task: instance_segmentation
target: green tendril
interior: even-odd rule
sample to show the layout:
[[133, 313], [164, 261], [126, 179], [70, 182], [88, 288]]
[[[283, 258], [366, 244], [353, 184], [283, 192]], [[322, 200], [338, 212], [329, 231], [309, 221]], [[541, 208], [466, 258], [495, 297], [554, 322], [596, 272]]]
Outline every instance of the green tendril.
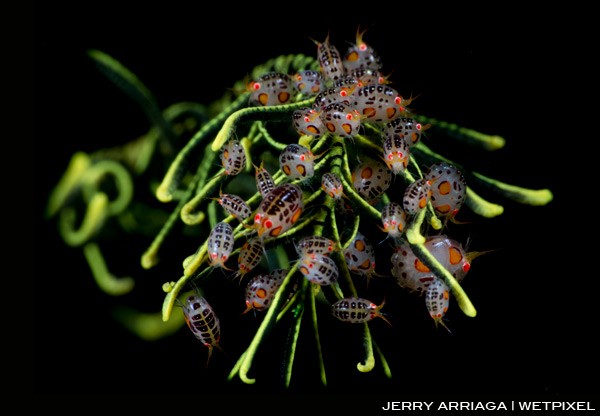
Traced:
[[281, 285], [274, 297], [271, 305], [268, 309], [264, 318], [249, 346], [247, 350], [245, 351], [243, 359], [239, 366], [238, 374], [241, 380], [247, 384], [254, 384], [255, 380], [248, 377], [248, 374], [251, 368], [254, 357], [265, 336], [269, 333], [276, 320], [277, 312], [284, 302], [285, 301], [284, 296], [287, 292], [291, 281], [291, 277], [296, 271], [298, 266], [297, 262], [288, 272]]
[[106, 263], [98, 244], [94, 243], [87, 243], [83, 248], [84, 255], [88, 263], [98, 287], [105, 293], [115, 296], [120, 296], [128, 293], [134, 288], [134, 280], [130, 277], [122, 277], [118, 278], [111, 274], [107, 267]]
[[469, 176], [477, 179], [477, 182], [484, 184], [488, 188], [505, 197], [519, 203], [528, 205], [537, 206], [545, 205], [552, 201], [553, 195], [549, 189], [539, 189], [537, 190], [529, 189], [505, 183], [485, 176], [476, 172], [472, 172]]
[[216, 152], [220, 150], [231, 138], [236, 130], [238, 124], [251, 116], [256, 116], [261, 117], [265, 120], [282, 120], [289, 121], [292, 112], [297, 109], [310, 105], [313, 99], [308, 99], [296, 103], [273, 106], [247, 107], [236, 111], [228, 117], [211, 145], [211, 149]]
[[177, 155], [175, 159], [171, 164], [156, 192], [157, 199], [162, 202], [170, 202], [173, 198], [173, 194], [178, 187], [184, 175], [190, 157], [204, 139], [217, 130], [232, 113], [245, 105], [248, 99], [248, 94], [244, 94], [239, 97], [218, 115], [205, 125], [192, 137], [181, 151]]
[[180, 215], [183, 222], [189, 225], [195, 225], [199, 224], [203, 221], [205, 216], [204, 213], [198, 210], [199, 205], [206, 200], [208, 193], [209, 195], [224, 178], [224, 170], [220, 170], [219, 173], [204, 185], [193, 198], [184, 205], [181, 210]]
[[84, 174], [91, 164], [91, 160], [88, 154], [81, 152], [76, 152], [71, 158], [65, 172], [51, 193], [48, 202], [46, 210], [46, 217], [50, 218], [57, 214], [60, 209], [66, 204], [70, 196], [72, 196], [81, 183], [81, 178]]
[[383, 353], [380, 348], [375, 341], [374, 339], [373, 341], [373, 345], [382, 365], [385, 376], [389, 379], [392, 379], [392, 373], [387, 361]]
[[309, 304], [311, 315], [311, 320], [314, 334], [318, 360], [319, 367], [320, 381], [323, 386], [327, 386], [327, 381], [326, 372], [320, 338], [318, 326], [318, 319], [314, 292], [311, 287], [308, 288], [309, 294]]
[[258, 130], [261, 135], [270, 146], [279, 151], [283, 151], [287, 145], [286, 143], [281, 143], [274, 139], [268, 131], [264, 125], [263, 121], [257, 121], [252, 125], [256, 125]]
[[[183, 275], [174, 285], [170, 282], [168, 285], [169, 290], [167, 293], [163, 302], [162, 313], [162, 319], [165, 323], [170, 319], [173, 307], [178, 296], [181, 291], [185, 286], [190, 279], [195, 276], [187, 275], [189, 276]], [[194, 277], [199, 278], [210, 272], [211, 268], [207, 268]]]
[[416, 115], [415, 119], [421, 122], [430, 124], [433, 128], [441, 131], [451, 137], [464, 142], [470, 145], [473, 145], [489, 151], [493, 151], [503, 148], [505, 144], [505, 139], [497, 135], [488, 135], [472, 129], [461, 127], [455, 124], [420, 115]]
[[288, 348], [284, 352], [284, 359], [283, 374], [284, 384], [286, 388], [289, 388], [291, 380], [294, 360], [298, 339], [300, 332], [302, 319], [304, 312], [304, 308], [300, 306], [302, 303], [297, 304], [300, 307], [298, 315], [294, 319], [295, 322], [289, 327], [287, 342]]
[[183, 314], [176, 315], [167, 321], [163, 321], [161, 312], [155, 313], [143, 313], [132, 308], [120, 306], [113, 310], [113, 315], [117, 321], [121, 323], [124, 327], [142, 339], [148, 341], [155, 341], [173, 335], [185, 325], [185, 322]]
[[363, 332], [362, 343], [364, 350], [365, 356], [363, 362], [357, 363], [357, 369], [363, 373], [372, 371], [375, 365], [375, 360], [373, 348], [372, 340], [368, 323], [364, 322], [362, 325]]
[[[289, 104], [270, 106], [250, 106], [248, 81], [274, 71], [292, 76], [302, 69], [321, 70], [318, 59], [300, 54], [279, 56], [256, 66], [219, 99], [207, 106], [191, 102], [180, 102], [161, 110], [156, 99], [139, 78], [118, 61], [98, 50], [88, 50], [89, 56], [104, 75], [139, 105], [151, 123], [145, 133], [126, 143], [90, 153], [76, 152], [49, 196], [44, 214], [47, 219], [56, 217], [59, 234], [68, 246], [81, 248], [96, 283], [102, 292], [116, 297], [133, 292], [135, 282], [132, 277], [117, 277], [112, 274], [100, 248], [114, 240], [118, 233], [146, 238], [152, 241], [140, 258], [141, 267], [146, 270], [158, 265], [160, 250], [171, 237], [176, 224], [182, 227], [182, 238], [199, 239], [194, 254], [182, 253], [182, 275], [176, 280], [163, 280], [160, 284], [165, 295], [159, 313], [146, 313], [134, 308], [116, 307], [111, 310], [113, 317], [125, 328], [144, 341], [155, 341], [171, 335], [185, 325], [185, 314], [172, 315], [174, 306], [180, 306], [186, 289], [201, 295], [210, 279], [220, 275], [220, 268], [210, 265], [205, 231], [220, 221], [237, 224], [233, 229], [233, 249], [228, 257], [241, 256], [240, 239], [257, 235], [253, 214], [244, 219], [223, 212], [217, 204], [217, 188], [240, 195], [255, 214], [264, 199], [251, 179], [252, 169], [259, 158], [261, 166], [275, 166], [278, 162], [277, 155], [295, 140], [315, 155], [314, 178], [292, 180], [279, 167], [272, 176], [275, 186], [290, 182], [301, 187], [305, 211], [291, 227], [278, 236], [261, 235], [265, 248], [260, 263], [269, 269], [280, 268], [287, 271], [256, 331], [228, 374], [229, 382], [237, 376], [245, 385], [257, 382], [251, 375], [260, 348], [265, 344], [276, 325], [285, 325], [283, 334], [287, 333], [280, 372], [283, 387], [290, 388], [299, 363], [299, 341], [313, 336], [321, 386], [328, 385], [323, 345], [319, 329], [317, 302], [330, 306], [330, 300], [358, 295], [353, 273], [348, 266], [344, 253], [360, 232], [361, 227], [381, 226], [380, 206], [388, 205], [403, 182], [406, 186], [425, 176], [423, 167], [440, 162], [450, 163], [460, 169], [467, 181], [465, 204], [473, 213], [490, 219], [504, 213], [503, 206], [485, 199], [477, 193], [480, 189], [521, 204], [539, 206], [549, 204], [554, 197], [550, 189], [530, 189], [506, 183], [472, 171], [432, 150], [422, 140], [412, 147], [407, 168], [392, 177], [391, 189], [370, 202], [354, 186], [349, 157], [358, 162], [364, 157], [383, 160], [383, 126], [379, 123], [362, 122], [361, 132], [350, 139], [327, 132], [317, 138], [307, 135], [285, 137], [292, 128], [292, 112], [303, 107], [312, 107], [315, 99], [296, 92]], [[475, 318], [477, 311], [458, 281], [428, 250], [426, 230], [441, 230], [451, 218], [439, 218], [430, 200], [426, 208], [409, 217], [403, 235], [417, 258], [446, 284], [464, 314]], [[298, 272], [303, 259], [288, 246], [296, 236], [306, 234], [330, 238], [336, 246], [330, 256], [338, 266], [339, 278], [327, 286], [315, 285]], [[504, 138], [416, 114], [415, 119], [424, 124], [422, 130], [431, 129], [467, 145], [492, 152], [505, 146]], [[384, 376], [392, 379], [391, 368], [370, 330], [370, 321], [356, 326], [360, 336], [357, 370], [361, 373], [371, 372], [380, 362]], [[226, 175], [222, 164], [216, 162], [227, 142], [235, 138], [242, 144], [247, 162], [239, 176]], [[327, 195], [316, 181], [326, 171], [340, 177], [343, 187], [342, 201]], [[176, 202], [158, 207], [137, 198], [149, 193], [163, 203]], [[282, 198], [273, 209], [286, 216], [287, 201]], [[313, 326], [301, 334], [303, 324]], [[245, 278], [238, 269], [234, 277]]]
[[[184, 197], [180, 199], [176, 207], [172, 212], [167, 220], [148, 248], [141, 257], [141, 264], [144, 269], [149, 269], [158, 264], [158, 252], [166, 237], [173, 228], [180, 216], [180, 213], [186, 202], [192, 195], [194, 188], [194, 180], [188, 186]], [[196, 216], [197, 223], [199, 223], [204, 219], [204, 214], [202, 213]], [[202, 220], [199, 220], [201, 216]]]
[[504, 211], [504, 207], [500, 205], [493, 203], [489, 202], [481, 197], [476, 193], [469, 187], [467, 187], [466, 198], [465, 204], [475, 213], [483, 217], [488, 218], [492, 218], [501, 215]]
[[101, 229], [108, 217], [108, 208], [109, 200], [106, 194], [99, 192], [94, 195], [88, 203], [87, 208], [79, 228], [76, 228], [75, 222], [77, 217], [75, 208], [67, 206], [60, 211], [59, 222], [59, 231], [63, 239], [68, 245], [73, 247], [82, 245], [94, 237]]

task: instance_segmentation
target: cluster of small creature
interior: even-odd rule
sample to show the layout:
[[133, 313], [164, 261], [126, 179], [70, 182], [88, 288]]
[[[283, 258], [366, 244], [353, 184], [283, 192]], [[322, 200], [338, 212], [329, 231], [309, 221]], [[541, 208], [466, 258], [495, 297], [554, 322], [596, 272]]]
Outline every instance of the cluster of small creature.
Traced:
[[[401, 96], [382, 73], [382, 61], [373, 48], [363, 41], [363, 32], [358, 31], [356, 42], [342, 55], [328, 40], [316, 43], [320, 70], [305, 69], [290, 75], [279, 72], [269, 72], [248, 83], [249, 106], [278, 106], [313, 97], [313, 106], [294, 109], [290, 122], [300, 137], [315, 140], [327, 135], [353, 140], [367, 124], [380, 130], [381, 161], [370, 159], [357, 164], [352, 173], [352, 189], [373, 206], [378, 203], [397, 175], [403, 176], [409, 164], [411, 150], [420, 140], [423, 133], [429, 126], [417, 122], [408, 106], [412, 100]], [[314, 155], [307, 142], [288, 144], [279, 154], [279, 167], [287, 179], [278, 185], [263, 163], [249, 159], [240, 141], [231, 139], [222, 147], [220, 157], [225, 176], [234, 176], [244, 171], [249, 163], [254, 164], [256, 188], [263, 200], [254, 211], [241, 196], [221, 193], [215, 199], [228, 214], [239, 220], [253, 235], [244, 242], [237, 257], [238, 267], [234, 274], [240, 281], [257, 267], [265, 255], [267, 242], [284, 234], [300, 219], [305, 209], [303, 186], [317, 171], [315, 165], [321, 155]], [[429, 269], [413, 252], [403, 237], [407, 225], [413, 217], [430, 205], [437, 216], [453, 221], [465, 201], [467, 186], [462, 172], [451, 163], [440, 162], [430, 166], [423, 176], [408, 184], [401, 201], [390, 201], [381, 208], [381, 229], [394, 243], [391, 273], [401, 287], [424, 297], [425, 306], [436, 324], [442, 324], [450, 303], [450, 290], [444, 281]], [[356, 232], [353, 239], [343, 248], [330, 238], [320, 235], [308, 235], [296, 243], [298, 272], [313, 285], [328, 286], [336, 283], [340, 274], [338, 266], [330, 254], [338, 251], [352, 273], [370, 278], [377, 275], [374, 245], [360, 232]], [[210, 350], [219, 344], [219, 319], [206, 300], [195, 293], [182, 303], [187, 323], [194, 334]], [[459, 281], [463, 279], [474, 256], [467, 253], [459, 242], [443, 234], [428, 236], [426, 246], [439, 262]], [[252, 310], [260, 312], [268, 309], [289, 269], [276, 269], [266, 273], [258, 273], [245, 284], [245, 313]], [[363, 323], [377, 317], [387, 320], [380, 311], [385, 302], [378, 305], [371, 300], [355, 296], [341, 297], [331, 304], [331, 314], [342, 322]], [[234, 249], [233, 228], [226, 222], [218, 222], [208, 236], [208, 261], [210, 266], [231, 270], [226, 264]], [[338, 172], [321, 172], [320, 189], [340, 206], [348, 208], [343, 181]]]
[[[442, 155], [429, 147], [441, 136], [491, 152], [505, 146], [504, 138], [419, 114], [413, 97], [402, 96], [384, 68], [379, 54], [364, 40], [365, 31], [360, 31], [342, 54], [328, 39], [314, 42], [317, 53], [281, 55], [256, 66], [209, 106], [189, 100], [161, 108], [149, 89], [123, 64], [98, 49], [87, 53], [104, 75], [143, 108], [151, 123], [147, 133], [116, 147], [76, 153], [48, 199], [46, 218], [57, 218], [59, 234], [67, 245], [80, 248], [100, 291], [117, 297], [133, 291], [136, 279], [111, 272], [111, 257], [129, 256], [137, 247], [116, 253], [102, 249], [124, 235], [128, 243], [141, 244], [139, 266], [146, 271], [161, 264], [170, 271], [183, 264], [183, 275], [162, 282], [164, 297], [160, 315], [131, 308], [115, 309], [115, 319], [143, 339], [158, 339], [186, 326], [208, 350], [208, 358], [232, 333], [227, 314], [233, 312], [240, 325], [257, 324], [253, 337], [231, 370], [228, 379], [236, 377], [248, 385], [256, 381], [248, 376], [260, 347], [275, 327], [285, 332], [285, 345], [279, 370], [286, 387], [290, 386], [300, 332], [310, 324], [323, 386], [327, 385], [319, 319], [329, 319], [325, 324], [360, 334], [361, 361], [355, 367], [361, 372], [370, 372], [378, 361], [388, 379], [392, 377], [385, 355], [370, 332], [382, 321], [397, 324], [395, 290], [422, 303], [422, 316], [444, 335], [449, 334], [447, 312], [452, 302], [469, 318], [478, 313], [461, 284], [479, 252], [469, 251], [458, 234], [470, 220], [460, 212], [465, 204], [473, 214], [489, 219], [504, 213], [504, 207], [477, 194], [477, 187], [518, 203], [537, 206], [549, 203], [554, 198], [550, 189], [529, 189], [490, 178]], [[239, 299], [225, 298], [239, 305], [239, 313], [215, 300], [212, 284], [222, 284], [239, 295]], [[169, 242], [179, 254], [195, 245], [197, 249], [182, 260], [163, 249]], [[185, 231], [173, 236], [179, 224]], [[162, 280], [165, 276], [162, 270], [156, 270]]]

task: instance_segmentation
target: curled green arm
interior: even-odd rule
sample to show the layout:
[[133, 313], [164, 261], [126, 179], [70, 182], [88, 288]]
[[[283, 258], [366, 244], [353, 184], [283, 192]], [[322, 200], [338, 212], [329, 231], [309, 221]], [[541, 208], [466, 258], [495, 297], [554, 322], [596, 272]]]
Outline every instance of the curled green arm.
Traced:
[[238, 124], [242, 121], [252, 116], [264, 118], [266, 120], [289, 120], [290, 114], [295, 110], [311, 104], [314, 99], [308, 99], [296, 103], [273, 106], [257, 107], [247, 107], [236, 111], [228, 117], [211, 145], [212, 151], [219, 151], [228, 141], [233, 135], [236, 130]]
[[414, 118], [423, 123], [431, 124], [433, 128], [441, 131], [449, 136], [466, 143], [472, 145], [491, 151], [501, 149], [505, 144], [505, 140], [503, 137], [496, 135], [490, 135], [471, 129], [459, 126], [455, 124], [420, 115], [418, 115]]
[[244, 94], [240, 96], [218, 115], [212, 119], [206, 124], [192, 137], [181, 151], [177, 155], [175, 159], [171, 164], [161, 183], [156, 191], [156, 195], [159, 201], [164, 202], [170, 202], [173, 198], [173, 194], [178, 187], [185, 173], [187, 165], [191, 156], [202, 141], [219, 128], [228, 116], [246, 104], [248, 98], [248, 94]]
[[111, 274], [107, 267], [105, 260], [99, 247], [96, 243], [87, 243], [83, 248], [83, 252], [98, 286], [106, 293], [115, 296], [123, 295], [129, 293], [133, 288], [135, 283], [132, 277], [124, 277], [118, 278]]

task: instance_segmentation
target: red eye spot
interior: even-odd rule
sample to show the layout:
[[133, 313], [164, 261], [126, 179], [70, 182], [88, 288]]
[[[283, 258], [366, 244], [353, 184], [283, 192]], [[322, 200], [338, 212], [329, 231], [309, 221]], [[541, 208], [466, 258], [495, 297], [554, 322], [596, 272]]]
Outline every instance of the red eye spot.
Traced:
[[416, 129], [419, 130], [423, 129], [422, 128], [422, 125], [419, 123], [416, 124]]
[[384, 222], [383, 225], [384, 225], [384, 229], [387, 229], [389, 227], [389, 223], [388, 222]]
[[303, 153], [302, 155], [299, 156], [300, 161], [305, 161], [306, 157]]
[[384, 84], [385, 82], [385, 78], [383, 77], [379, 77], [378, 79], [378, 83], [380, 84]]
[[403, 157], [403, 153], [400, 151], [395, 152], [397, 153], [398, 157], [402, 159]]
[[262, 217], [261, 214], [256, 214], [254, 218], [254, 222], [256, 223], [260, 223]]
[[257, 82], [255, 82], [252, 84], [252, 88], [255, 90], [259, 90], [261, 88], [261, 84]]
[[392, 222], [392, 226], [393, 224], [394, 226], [398, 223], [397, 222], [396, 220], [392, 220], [391, 224]]
[[222, 255], [222, 260], [225, 261], [227, 260], [228, 256], [226, 255]]
[[271, 220], [266, 220], [264, 224], [264, 225], [266, 228], [270, 228], [274, 225], [273, 224]]
[[346, 115], [346, 119], [348, 120], [352, 120], [353, 118], [353, 117], [352, 113], [347, 113]]
[[395, 104], [399, 105], [399, 103], [400, 105], [402, 101], [402, 97], [400, 96], [396, 96], [394, 100]]
[[465, 262], [462, 267], [464, 272], [468, 272], [469, 271], [471, 266], [470, 263], [466, 262]]
[[347, 96], [347, 91], [343, 90], [341, 91], [340, 92], [340, 96], [345, 97]]
[[389, 161], [390, 160], [393, 160], [393, 153], [390, 153], [388, 156]]
[[362, 52], [363, 51], [367, 50], [367, 45], [365, 43], [361, 43], [359, 46], [359, 48]]
[[217, 257], [217, 253], [216, 252], [212, 252], [214, 253], [211, 253], [211, 257], [214, 259], [218, 258]]
[[303, 80], [302, 79], [302, 76], [301, 75], [297, 75], [296, 79], [299, 81]]
[[309, 263], [308, 267], [311, 268], [313, 268], [314, 264], [313, 263]]

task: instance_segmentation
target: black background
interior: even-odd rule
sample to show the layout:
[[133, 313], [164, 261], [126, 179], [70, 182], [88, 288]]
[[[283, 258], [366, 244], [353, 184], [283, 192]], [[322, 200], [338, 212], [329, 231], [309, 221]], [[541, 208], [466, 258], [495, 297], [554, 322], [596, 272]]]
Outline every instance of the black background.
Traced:
[[[107, 2], [73, 6], [39, 1], [35, 6], [35, 221], [34, 391], [38, 394], [76, 394], [191, 393], [200, 395], [203, 405], [225, 409], [241, 393], [277, 393], [280, 399], [303, 393], [368, 395], [379, 394], [383, 400], [405, 400], [426, 395], [474, 400], [487, 394], [504, 399], [534, 396], [558, 400], [578, 394], [587, 399], [596, 389], [597, 359], [593, 341], [596, 291], [589, 281], [596, 278], [577, 251], [582, 226], [574, 220], [586, 200], [571, 178], [575, 175], [569, 134], [578, 129], [564, 120], [565, 74], [575, 50], [569, 44], [579, 42], [576, 35], [567, 40], [555, 27], [560, 16], [516, 13], [490, 7], [485, 10], [436, 10], [396, 6], [372, 11], [294, 3], [289, 11], [270, 5], [216, 5], [212, 12], [197, 3], [171, 2], [158, 6], [147, 4], [136, 7]], [[208, 370], [204, 366], [205, 351], [185, 328], [167, 339], [149, 343], [135, 338], [111, 318], [109, 310], [123, 300], [110, 298], [97, 289], [80, 250], [66, 247], [56, 232], [56, 222], [42, 220], [47, 197], [76, 150], [93, 151], [123, 143], [146, 132], [149, 123], [137, 105], [99, 73], [84, 53], [90, 48], [100, 49], [122, 62], [147, 85], [163, 108], [178, 101], [211, 102], [257, 65], [276, 55], [316, 52], [311, 39], [323, 40], [327, 34], [340, 49], [353, 40], [357, 26], [367, 27], [366, 40], [378, 50], [400, 93], [420, 95], [414, 105], [420, 113], [507, 138], [506, 147], [491, 154], [459, 145], [445, 150], [490, 176], [529, 188], [551, 188], [556, 199], [546, 207], [531, 207], [497, 199], [506, 209], [505, 215], [473, 224], [472, 245], [476, 250], [500, 249], [476, 260], [464, 286], [478, 310], [477, 318], [466, 318], [455, 305], [448, 315], [452, 334], [434, 328], [428, 317], [404, 315], [392, 329], [379, 320], [372, 325], [395, 376], [388, 382], [377, 368], [370, 374], [358, 374], [353, 349], [331, 334], [324, 335], [326, 354], [330, 354], [330, 389], [320, 389], [308, 346], [300, 349], [298, 379], [286, 393], [276, 381], [276, 368], [266, 364], [257, 385], [249, 386], [224, 380], [236, 357], [214, 353]], [[132, 264], [140, 290], [148, 295], [136, 306], [159, 309], [162, 303], [161, 282], [178, 279], [178, 275], [145, 277], [135, 260]], [[416, 310], [410, 299], [396, 292], [406, 312]], [[267, 354], [277, 353], [281, 345], [266, 346]], [[127, 242], [119, 241], [115, 250], [129, 250]], [[236, 345], [229, 347], [238, 354], [244, 346]]]

